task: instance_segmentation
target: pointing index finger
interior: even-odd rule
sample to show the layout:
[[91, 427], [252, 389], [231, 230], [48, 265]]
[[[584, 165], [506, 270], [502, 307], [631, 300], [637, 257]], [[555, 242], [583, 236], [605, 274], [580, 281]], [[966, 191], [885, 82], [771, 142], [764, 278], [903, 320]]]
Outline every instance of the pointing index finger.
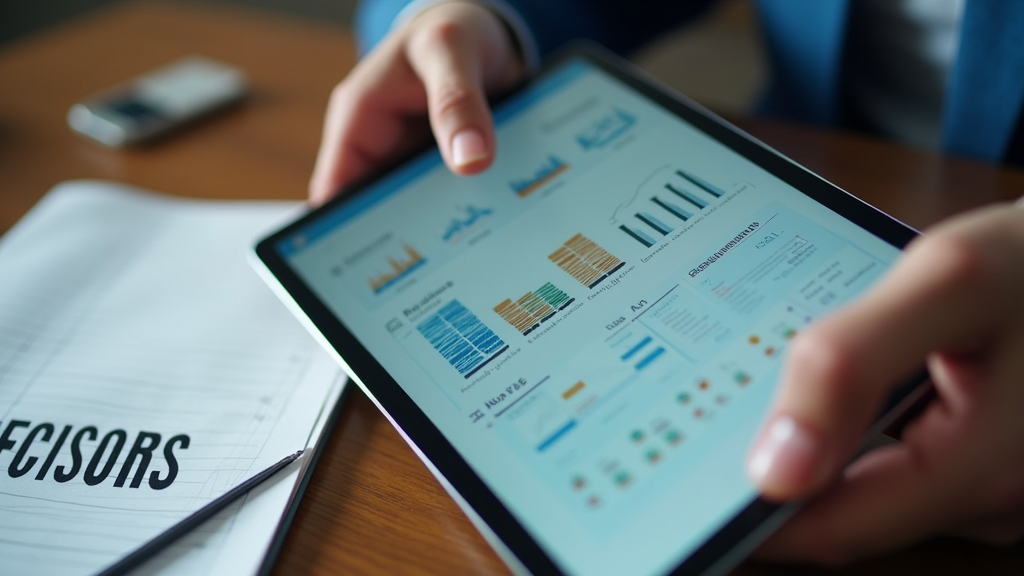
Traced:
[[477, 36], [480, 32], [454, 22], [441, 22], [433, 26], [427, 27], [409, 42], [407, 55], [410, 64], [422, 81], [427, 94], [430, 122], [443, 157], [450, 168], [459, 174], [473, 174], [487, 167], [493, 158], [494, 146], [493, 124], [485, 95], [484, 74], [483, 39]]

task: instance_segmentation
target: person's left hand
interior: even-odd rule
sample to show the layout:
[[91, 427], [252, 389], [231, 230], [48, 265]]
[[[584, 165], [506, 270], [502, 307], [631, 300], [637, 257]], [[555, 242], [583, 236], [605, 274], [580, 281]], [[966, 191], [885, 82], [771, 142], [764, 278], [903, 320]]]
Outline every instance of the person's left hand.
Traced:
[[[756, 556], [773, 561], [808, 561], [834, 565], [893, 549], [939, 534], [958, 535], [996, 543], [1011, 543], [1024, 537], [1024, 207], [997, 206], [975, 211], [943, 223], [912, 243], [900, 261], [866, 296], [795, 337], [786, 361], [774, 408], [748, 460], [748, 472], [768, 500], [781, 501], [819, 494], [762, 547]], [[904, 431], [901, 443], [874, 450], [846, 468], [847, 460], [877, 413], [889, 389], [927, 363], [938, 398]]]

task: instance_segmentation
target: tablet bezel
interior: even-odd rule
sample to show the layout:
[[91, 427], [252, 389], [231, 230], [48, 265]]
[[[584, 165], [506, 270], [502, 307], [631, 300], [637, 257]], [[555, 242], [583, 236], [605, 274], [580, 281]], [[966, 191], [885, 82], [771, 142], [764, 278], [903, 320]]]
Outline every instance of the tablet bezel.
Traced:
[[[277, 281], [280, 295], [330, 346], [356, 383], [382, 411], [443, 483], [448, 483], [481, 520], [526, 569], [534, 573], [563, 573], [553, 559], [516, 519], [439, 430], [373, 356], [300, 278], [278, 251], [278, 243], [340, 206], [364, 194], [378, 179], [434, 148], [430, 146], [396, 165], [350, 187], [323, 206], [312, 211], [258, 243], [254, 251], [272, 283]], [[829, 208], [871, 234], [901, 250], [918, 232], [849, 194], [689, 100], [672, 94], [622, 60], [591, 43], [576, 43], [550, 60], [532, 81], [546, 77], [571, 60], [581, 59], [605, 72], [825, 207]], [[789, 516], [796, 505], [779, 506], [756, 497], [710, 538], [686, 557], [671, 573], [680, 575], [718, 572], [732, 566]], [[879, 420], [879, 427], [895, 417], [920, 388], [922, 379], [919, 375], [893, 392]]]

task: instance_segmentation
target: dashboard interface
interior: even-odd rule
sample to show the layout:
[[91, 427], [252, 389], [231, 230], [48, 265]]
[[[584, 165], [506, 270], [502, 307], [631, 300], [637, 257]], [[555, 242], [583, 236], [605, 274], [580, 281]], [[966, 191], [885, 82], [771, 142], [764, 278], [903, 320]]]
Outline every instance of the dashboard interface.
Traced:
[[275, 250], [380, 363], [563, 570], [581, 574], [658, 574], [670, 571], [755, 498], [756, 492], [744, 473], [744, 458], [770, 403], [787, 343], [813, 320], [858, 295], [888, 268], [900, 251], [813, 200], [595, 66], [576, 59], [505, 103], [496, 112], [498, 152], [494, 165], [481, 175], [460, 178], [448, 172], [436, 151], [427, 153], [278, 243]]

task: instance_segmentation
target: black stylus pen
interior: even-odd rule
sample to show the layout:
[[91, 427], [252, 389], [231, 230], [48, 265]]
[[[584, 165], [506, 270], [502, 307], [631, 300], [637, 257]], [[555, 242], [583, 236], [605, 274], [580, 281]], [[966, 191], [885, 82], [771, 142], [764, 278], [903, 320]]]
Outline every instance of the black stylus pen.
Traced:
[[218, 497], [104, 570], [100, 571], [96, 576], [119, 576], [127, 573], [152, 557], [172, 543], [211, 518], [241, 496], [296, 460], [305, 450], [299, 450], [276, 463]]

